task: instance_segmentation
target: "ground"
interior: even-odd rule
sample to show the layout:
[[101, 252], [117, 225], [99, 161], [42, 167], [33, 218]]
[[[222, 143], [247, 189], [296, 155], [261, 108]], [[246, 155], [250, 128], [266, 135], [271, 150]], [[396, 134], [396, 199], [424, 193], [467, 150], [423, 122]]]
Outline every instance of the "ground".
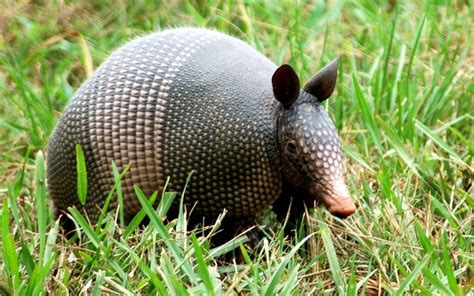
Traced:
[[[386, 294], [463, 295], [472, 293], [474, 282], [473, 206], [474, 104], [474, 6], [467, 1], [357, 1], [209, 1], [163, 1], [99, 1], [0, 1], [0, 196], [1, 206], [0, 257], [0, 294], [99, 294], [276, 294]], [[358, 206], [357, 213], [345, 220], [332, 217], [321, 207], [315, 210], [294, 238], [286, 237], [279, 227], [262, 239], [259, 247], [252, 249], [238, 238], [219, 248], [212, 247], [200, 231], [187, 230], [185, 215], [171, 222], [161, 222], [165, 207], [156, 213], [142, 195], [138, 194], [150, 222], [147, 228], [117, 223], [108, 215], [98, 227], [92, 228], [76, 210], [71, 212], [78, 226], [77, 234], [69, 241], [61, 234], [53, 218], [44, 183], [44, 155], [48, 138], [61, 112], [77, 88], [112, 51], [129, 40], [156, 30], [182, 26], [195, 26], [213, 28], [245, 40], [275, 62], [291, 64], [304, 81], [335, 56], [342, 57], [337, 90], [326, 106], [339, 131], [346, 158], [346, 176], [349, 188]], [[219, 255], [239, 246], [243, 255], [242, 262], [221, 262]]]

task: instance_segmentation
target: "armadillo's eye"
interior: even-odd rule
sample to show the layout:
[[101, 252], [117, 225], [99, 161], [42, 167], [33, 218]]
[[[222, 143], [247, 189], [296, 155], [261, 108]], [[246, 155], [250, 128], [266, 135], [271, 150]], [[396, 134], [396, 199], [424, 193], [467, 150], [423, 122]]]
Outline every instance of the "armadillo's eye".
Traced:
[[290, 140], [287, 144], [286, 151], [287, 149], [287, 151], [290, 155], [294, 155], [297, 154], [297, 146], [295, 142], [296, 141]]

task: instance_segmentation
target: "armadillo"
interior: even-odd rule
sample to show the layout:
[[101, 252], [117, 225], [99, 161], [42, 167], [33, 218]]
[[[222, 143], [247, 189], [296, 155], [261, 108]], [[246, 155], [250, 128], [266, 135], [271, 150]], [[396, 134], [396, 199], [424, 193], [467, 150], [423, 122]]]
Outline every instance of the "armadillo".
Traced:
[[[115, 182], [111, 167], [113, 160], [121, 170], [128, 165], [130, 169], [122, 181], [124, 212], [127, 219], [131, 219], [142, 207], [134, 192], [134, 185], [138, 185], [146, 194], [161, 190], [169, 177], [168, 191], [182, 192], [189, 173], [194, 171], [184, 197], [185, 204], [194, 207], [193, 215], [215, 217], [225, 209], [229, 218], [239, 220], [253, 216], [274, 205], [279, 207], [291, 204], [290, 200], [303, 201], [310, 206], [322, 202], [332, 214], [343, 218], [353, 214], [355, 207], [345, 183], [343, 173], [343, 155], [337, 131], [321, 103], [334, 92], [337, 75], [338, 60], [333, 61], [310, 79], [301, 90], [298, 77], [292, 67], [286, 64], [279, 67], [246, 43], [236, 38], [211, 30], [192, 28], [180, 28], [156, 32], [133, 40], [115, 51], [81, 86], [65, 109], [50, 138], [47, 157], [47, 186], [57, 214], [64, 213], [71, 206], [79, 207], [86, 213], [92, 223], [97, 222], [101, 208]], [[82, 206], [77, 196], [76, 144], [80, 144], [85, 156], [89, 184], [87, 202]], [[118, 206], [113, 200], [110, 211]]]

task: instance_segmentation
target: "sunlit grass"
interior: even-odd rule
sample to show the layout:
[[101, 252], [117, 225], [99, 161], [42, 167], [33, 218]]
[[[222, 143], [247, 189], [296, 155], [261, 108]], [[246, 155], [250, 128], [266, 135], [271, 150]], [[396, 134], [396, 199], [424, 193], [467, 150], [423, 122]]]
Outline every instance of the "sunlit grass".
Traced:
[[[138, 4], [76, 1], [72, 3], [50, 2], [41, 6], [26, 2], [0, 3], [0, 199], [2, 203], [0, 241], [0, 294], [102, 294], [244, 294], [318, 294], [411, 294], [466, 295], [473, 289], [474, 246], [473, 242], [474, 116], [474, 7], [463, 1], [387, 1], [386, 5], [363, 0], [348, 1], [317, 1], [312, 4], [291, 1], [193, 2], [168, 1], [158, 4], [148, 0]], [[359, 207], [356, 213], [347, 220], [334, 219], [324, 209], [316, 209], [292, 238], [285, 237], [280, 228], [272, 229], [255, 250], [244, 244], [247, 239], [240, 236], [220, 247], [211, 246], [207, 236], [219, 231], [218, 225], [209, 225], [210, 233], [189, 229], [185, 211], [170, 223], [162, 220], [176, 194], [159, 192], [147, 197], [136, 187], [136, 192], [143, 209], [129, 225], [124, 224], [123, 210], [101, 216], [97, 226], [91, 225], [79, 211], [73, 210], [70, 215], [77, 227], [70, 240], [63, 236], [47, 202], [44, 155], [49, 134], [65, 105], [78, 87], [113, 50], [133, 38], [155, 30], [178, 26], [199, 26], [217, 29], [245, 40], [278, 64], [290, 62], [304, 80], [337, 55], [341, 57], [337, 90], [327, 105], [339, 131], [346, 155], [347, 179], [351, 192]], [[121, 195], [120, 180], [124, 174], [114, 167], [116, 182], [108, 201]], [[222, 262], [220, 255], [238, 250], [242, 253], [242, 262]], [[157, 199], [161, 200], [157, 211], [150, 205]], [[138, 226], [145, 217], [151, 222], [145, 227]]]

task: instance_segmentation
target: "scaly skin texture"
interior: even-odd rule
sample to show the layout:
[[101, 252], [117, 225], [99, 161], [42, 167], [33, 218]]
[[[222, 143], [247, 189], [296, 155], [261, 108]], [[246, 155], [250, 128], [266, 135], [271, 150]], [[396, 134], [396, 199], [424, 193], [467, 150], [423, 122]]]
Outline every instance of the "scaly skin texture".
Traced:
[[[196, 216], [215, 217], [227, 208], [229, 218], [237, 221], [251, 217], [274, 203], [280, 195], [283, 185], [301, 189], [314, 200], [322, 200], [335, 215], [342, 195], [349, 197], [342, 178], [342, 157], [336, 130], [314, 94], [328, 88], [324, 77], [314, 80], [309, 92], [300, 92], [296, 74], [286, 64], [278, 74], [276, 65], [242, 41], [217, 32], [200, 29], [172, 29], [139, 38], [116, 50], [81, 87], [65, 110], [52, 135], [48, 146], [47, 171], [49, 193], [59, 215], [72, 205], [82, 208], [88, 215], [92, 223], [96, 222], [105, 199], [114, 183], [111, 165], [113, 160], [121, 170], [130, 164], [130, 170], [122, 181], [125, 215], [128, 220], [141, 209], [132, 187], [137, 184], [148, 195], [163, 188], [167, 177], [171, 177], [168, 190], [182, 192], [188, 173], [194, 172], [184, 200]], [[80, 144], [85, 154], [89, 186], [87, 203], [81, 206], [76, 195], [76, 172], [75, 145]], [[283, 194], [278, 202], [284, 206], [289, 199]], [[117, 204], [114, 200], [108, 210], [116, 208]], [[295, 144], [295, 151], [287, 145], [291, 142]]]
[[316, 203], [323, 203], [333, 215], [344, 218], [353, 213], [355, 209], [344, 181], [343, 172], [343, 156], [337, 131], [327, 113], [319, 101], [310, 94], [303, 91], [292, 107], [287, 109], [281, 108], [277, 116], [278, 142], [280, 146], [284, 174], [284, 184], [285, 189], [278, 201], [274, 204], [274, 208], [278, 215], [284, 217], [291, 201], [296, 215], [300, 215], [305, 204], [309, 209]]

